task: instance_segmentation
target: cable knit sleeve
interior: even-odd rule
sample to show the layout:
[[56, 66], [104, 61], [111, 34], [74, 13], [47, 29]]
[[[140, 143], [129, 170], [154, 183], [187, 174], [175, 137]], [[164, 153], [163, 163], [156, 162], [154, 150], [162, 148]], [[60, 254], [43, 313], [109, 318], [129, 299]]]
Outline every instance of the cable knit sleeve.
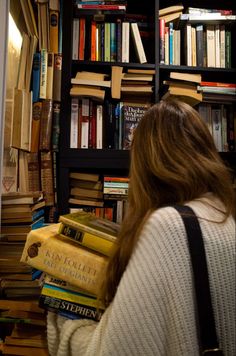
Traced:
[[99, 323], [88, 320], [70, 320], [48, 313], [48, 342], [50, 355], [55, 356], [132, 356], [174, 356], [178, 355], [185, 356], [199, 356], [194, 305], [194, 295], [192, 283], [190, 259], [186, 239], [185, 230], [181, 218], [173, 208], [165, 208], [153, 213], [144, 227], [138, 242], [120, 282], [114, 299], [103, 315]]

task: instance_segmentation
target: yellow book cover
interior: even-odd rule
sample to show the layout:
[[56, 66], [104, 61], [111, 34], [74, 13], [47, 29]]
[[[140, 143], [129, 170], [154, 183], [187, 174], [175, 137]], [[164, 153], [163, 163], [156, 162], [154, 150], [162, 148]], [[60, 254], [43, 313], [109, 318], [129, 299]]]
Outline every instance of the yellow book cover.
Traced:
[[94, 234], [88, 232], [82, 231], [81, 232], [79, 228], [74, 228], [64, 224], [65, 223], [61, 223], [59, 230], [60, 235], [66, 238], [68, 238], [73, 240], [77, 242], [81, 245], [98, 252], [103, 254], [107, 256], [111, 256], [113, 251], [115, 241], [111, 241], [98, 236], [94, 233]]
[[28, 235], [21, 259], [21, 262], [26, 263], [33, 267], [45, 272], [53, 276], [66, 281], [90, 293], [97, 295], [101, 286], [103, 274], [107, 266], [108, 260], [105, 256], [99, 255], [79, 246], [77, 243], [61, 238], [59, 234], [58, 235], [59, 224], [54, 224], [31, 231]]
[[120, 229], [120, 225], [107, 219], [102, 218], [98, 217], [93, 214], [83, 211], [79, 211], [79, 212], [63, 215], [60, 216], [59, 221], [63, 223], [65, 226], [69, 226], [73, 228], [77, 228], [80, 231], [89, 233], [113, 242], [115, 242], [117, 238]]

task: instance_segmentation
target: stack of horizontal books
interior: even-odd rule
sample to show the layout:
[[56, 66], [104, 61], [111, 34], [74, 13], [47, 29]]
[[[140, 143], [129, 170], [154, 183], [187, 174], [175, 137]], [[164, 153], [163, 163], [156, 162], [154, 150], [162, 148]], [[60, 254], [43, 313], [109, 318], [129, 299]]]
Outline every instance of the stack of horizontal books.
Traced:
[[74, 206], [75, 205], [85, 206], [92, 207], [103, 207], [104, 204], [103, 199], [103, 185], [100, 179], [98, 174], [91, 173], [71, 172], [70, 175], [70, 194], [69, 203]]
[[47, 347], [46, 328], [46, 314], [44, 309], [39, 307], [37, 301], [20, 301], [0, 300], [0, 323], [5, 326], [3, 328], [4, 336], [4, 342], [1, 343], [1, 350], [4, 355], [28, 355], [47, 356], [49, 355]]
[[30, 232], [27, 239], [21, 259], [22, 262], [27, 263], [37, 269], [45, 272], [45, 279], [41, 293], [39, 305], [44, 308], [61, 314], [70, 318], [87, 318], [99, 321], [105, 306], [99, 301], [99, 296], [101, 289], [109, 258], [115, 249], [120, 225], [105, 219], [96, 217], [95, 215], [80, 210], [79, 212], [60, 216], [58, 224], [53, 224]]
[[203, 99], [202, 93], [198, 91], [198, 86], [201, 82], [201, 74], [186, 73], [170, 72], [170, 79], [163, 82], [164, 85], [168, 85], [168, 90], [161, 99], [165, 99], [171, 96], [173, 96], [185, 102], [186, 102], [192, 106], [199, 104]]
[[26, 193], [7, 193], [2, 195], [1, 221], [0, 250], [0, 297], [4, 299], [11, 299], [18, 300], [23, 298], [28, 299], [38, 298], [41, 289], [40, 286], [40, 282], [37, 278], [33, 281], [32, 274], [32, 268], [27, 265], [23, 265], [20, 261], [27, 235], [31, 230], [43, 226], [44, 220], [44, 213], [45, 201], [41, 192], [28, 192]]

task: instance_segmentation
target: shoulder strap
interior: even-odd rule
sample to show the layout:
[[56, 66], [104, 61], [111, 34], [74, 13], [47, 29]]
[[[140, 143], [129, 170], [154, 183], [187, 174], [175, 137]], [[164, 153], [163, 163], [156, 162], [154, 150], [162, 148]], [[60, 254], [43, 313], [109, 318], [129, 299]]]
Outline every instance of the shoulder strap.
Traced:
[[192, 263], [195, 286], [195, 292], [197, 301], [198, 317], [200, 329], [200, 335], [202, 346], [202, 351], [203, 355], [211, 354], [218, 355], [222, 354], [218, 347], [219, 347], [216, 332], [213, 311], [211, 300], [208, 274], [206, 258], [201, 229], [197, 218], [193, 210], [188, 206], [175, 205], [174, 207], [180, 214], [183, 220], [187, 234], [190, 254]]

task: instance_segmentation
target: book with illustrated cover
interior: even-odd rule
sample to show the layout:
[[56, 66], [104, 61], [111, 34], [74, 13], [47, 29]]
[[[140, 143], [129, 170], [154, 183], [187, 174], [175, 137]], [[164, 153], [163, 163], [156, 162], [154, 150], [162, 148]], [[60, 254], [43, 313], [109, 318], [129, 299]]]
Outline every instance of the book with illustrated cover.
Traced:
[[130, 149], [131, 144], [133, 137], [134, 132], [139, 122], [147, 109], [148, 108], [144, 106], [134, 105], [125, 105], [125, 103], [122, 109], [123, 111], [123, 149]]
[[59, 224], [52, 224], [45, 227], [33, 230], [28, 234], [27, 240], [20, 261], [49, 274], [57, 278], [67, 281], [67, 282], [80, 288], [89, 293], [97, 295], [99, 292], [102, 284], [103, 276], [107, 266], [108, 260], [106, 257], [79, 246], [79, 244], [68, 239], [66, 240], [58, 235]]

